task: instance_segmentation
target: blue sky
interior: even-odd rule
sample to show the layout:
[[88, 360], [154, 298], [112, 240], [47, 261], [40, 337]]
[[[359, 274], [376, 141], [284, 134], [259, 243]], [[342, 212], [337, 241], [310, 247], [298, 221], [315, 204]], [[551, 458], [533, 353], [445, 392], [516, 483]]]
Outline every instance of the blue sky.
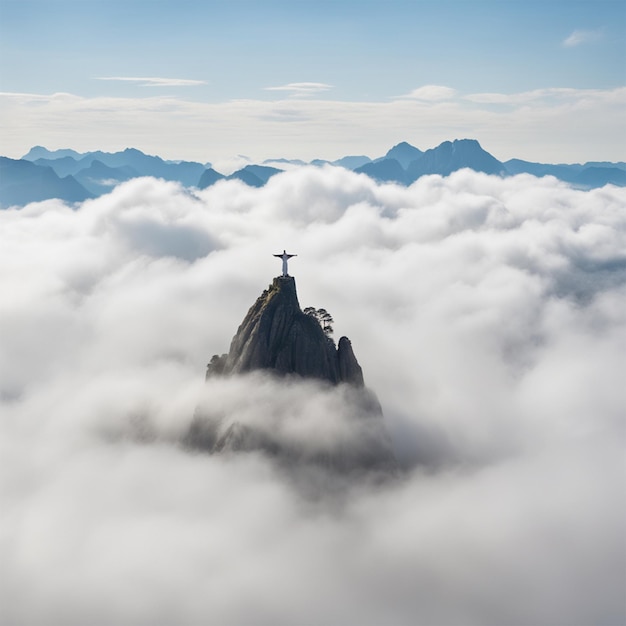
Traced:
[[457, 136], [473, 136], [498, 157], [556, 161], [626, 158], [623, 114], [626, 82], [626, 2], [590, 0], [380, 1], [271, 0], [214, 2], [141, 0], [0, 0], [1, 153], [16, 157], [35, 143], [56, 147], [119, 149], [131, 145], [171, 158], [214, 160], [245, 152], [254, 159], [273, 157], [334, 158], [355, 152], [375, 156], [404, 139], [423, 149]]

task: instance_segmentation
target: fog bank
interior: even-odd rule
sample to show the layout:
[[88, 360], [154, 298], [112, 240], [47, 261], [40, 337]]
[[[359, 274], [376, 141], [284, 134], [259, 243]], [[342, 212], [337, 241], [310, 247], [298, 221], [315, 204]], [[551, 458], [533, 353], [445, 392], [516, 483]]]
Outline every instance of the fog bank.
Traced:
[[[136, 179], [76, 208], [50, 201], [0, 213], [0, 412], [1, 503], [0, 560], [0, 621], [9, 624], [333, 624], [614, 625], [626, 622], [623, 590], [626, 582], [624, 442], [626, 347], [626, 190], [610, 186], [583, 193], [553, 179], [522, 176], [502, 179], [462, 170], [447, 178], [425, 176], [408, 188], [380, 184], [341, 168], [302, 168], [275, 176], [260, 190], [229, 180], [195, 193], [155, 179]], [[281, 395], [261, 377], [203, 384], [210, 355], [224, 352], [249, 307], [281, 268], [271, 255], [284, 250], [299, 255], [289, 261], [302, 306], [325, 307], [335, 319], [335, 334], [349, 336], [368, 385], [379, 397], [404, 477], [383, 488], [357, 484], [341, 504], [307, 500], [274, 466], [258, 456], [210, 456], [191, 452], [179, 443], [202, 398], [262, 425], [288, 403], [311, 402], [305, 421], [285, 425], [284, 437], [342, 438], [348, 431], [329, 414], [338, 397], [319, 401], [315, 384], [295, 384]]]

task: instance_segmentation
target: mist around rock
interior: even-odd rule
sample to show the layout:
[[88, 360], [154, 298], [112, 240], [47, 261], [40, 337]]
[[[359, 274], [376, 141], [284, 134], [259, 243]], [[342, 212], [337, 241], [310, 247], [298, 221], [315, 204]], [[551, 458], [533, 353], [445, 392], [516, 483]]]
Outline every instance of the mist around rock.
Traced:
[[[0, 274], [5, 295], [0, 302], [0, 510], [0, 622], [43, 624], [297, 624], [407, 624], [440, 625], [619, 624], [626, 620], [622, 591], [626, 581], [624, 473], [623, 469], [626, 350], [626, 194], [616, 186], [581, 192], [551, 179], [521, 175], [505, 179], [461, 170], [449, 177], [425, 176], [409, 187], [377, 184], [367, 177], [336, 168], [304, 168], [273, 176], [262, 189], [224, 180], [196, 194], [166, 181], [137, 178], [74, 210], [54, 200], [0, 213]], [[349, 335], [368, 385], [378, 396], [404, 477], [387, 485], [359, 482], [343, 498], [310, 498], [261, 454], [207, 455], [184, 444], [197, 404], [209, 400], [214, 410], [268, 426], [281, 437], [315, 444], [350, 440], [350, 416], [340, 413], [342, 386], [326, 397], [311, 380], [280, 385], [259, 373], [205, 383], [204, 374], [210, 355], [222, 352], [249, 306], [281, 268], [271, 254], [287, 247], [298, 254], [297, 276], [300, 305], [327, 308], [335, 320], [335, 336]], [[297, 423], [287, 419], [291, 406], [309, 407]]]

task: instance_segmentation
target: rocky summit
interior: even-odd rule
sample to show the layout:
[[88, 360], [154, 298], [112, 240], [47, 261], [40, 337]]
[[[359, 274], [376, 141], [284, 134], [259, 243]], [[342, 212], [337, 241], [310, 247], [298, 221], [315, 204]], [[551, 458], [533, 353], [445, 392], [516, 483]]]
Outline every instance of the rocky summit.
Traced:
[[362, 370], [355, 357], [349, 339], [342, 336], [337, 347], [314, 316], [306, 314], [300, 309], [294, 277], [288, 276], [275, 277], [269, 288], [263, 292], [248, 312], [231, 343], [229, 354], [214, 355], [208, 367], [207, 376], [243, 373], [258, 370], [270, 370], [276, 374], [290, 374], [327, 381], [333, 384], [348, 383], [363, 387]]
[[234, 452], [261, 452], [290, 467], [315, 467], [343, 474], [367, 471], [394, 473], [397, 467], [380, 405], [374, 393], [365, 387], [363, 373], [347, 337], [342, 337], [336, 346], [330, 335], [329, 316], [320, 318], [315, 309], [300, 309], [294, 277], [280, 276], [259, 296], [246, 315], [232, 340], [228, 354], [214, 355], [207, 368], [207, 392], [205, 400], [197, 409], [186, 439], [187, 446], [216, 454]]

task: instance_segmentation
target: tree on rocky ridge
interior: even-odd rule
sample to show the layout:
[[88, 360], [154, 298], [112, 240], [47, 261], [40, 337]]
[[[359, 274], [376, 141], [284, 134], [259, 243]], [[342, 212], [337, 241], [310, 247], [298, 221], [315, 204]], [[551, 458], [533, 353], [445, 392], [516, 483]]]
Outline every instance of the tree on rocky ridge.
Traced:
[[332, 335], [333, 331], [332, 325], [335, 321], [325, 308], [316, 309], [313, 307], [306, 307], [303, 312], [308, 315], [316, 319], [322, 328], [325, 334], [329, 337]]

